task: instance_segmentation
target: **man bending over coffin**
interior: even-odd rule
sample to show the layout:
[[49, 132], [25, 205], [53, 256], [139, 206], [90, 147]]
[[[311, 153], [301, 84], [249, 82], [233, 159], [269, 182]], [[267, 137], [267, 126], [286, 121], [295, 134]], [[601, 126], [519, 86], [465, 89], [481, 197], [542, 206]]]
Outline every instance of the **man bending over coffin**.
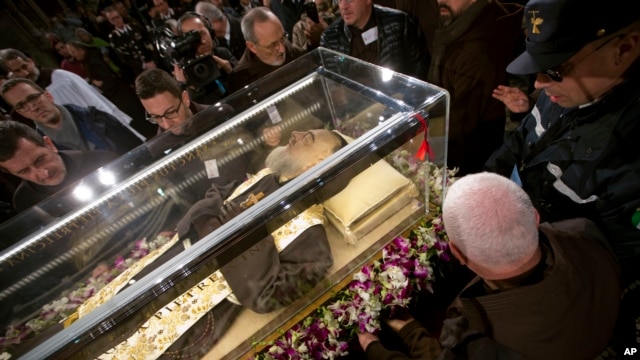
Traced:
[[[168, 299], [170, 304], [180, 304], [181, 310], [172, 313], [188, 313], [193, 322], [181, 317], [171, 320], [164, 316], [153, 316], [133, 335], [119, 334], [106, 341], [112, 342], [101, 346], [111, 347], [101, 358], [115, 359], [140, 350], [140, 346], [149, 344], [140, 333], [155, 333], [154, 326], [162, 330], [165, 341], [169, 338], [168, 334], [180, 327], [179, 337], [171, 339], [172, 345], [168, 348], [154, 342], [153, 349], [145, 347], [145, 358], [168, 357], [199, 358], [208, 352], [226, 330], [243, 306], [259, 313], [270, 312], [290, 304], [316, 285], [325, 275], [333, 260], [330, 248], [323, 224], [323, 209], [321, 205], [314, 205], [276, 230], [216, 272], [223, 274], [225, 285], [233, 294], [220, 301], [209, 301], [207, 306], [191, 303], [197, 296], [189, 294], [191, 300], [184, 304], [178, 299]], [[204, 237], [246, 209], [278, 189], [286, 183], [329, 156], [346, 144], [341, 136], [329, 130], [315, 129], [303, 132], [293, 131], [288, 145], [275, 148], [264, 161], [267, 167], [243, 183], [235, 181], [223, 186], [214, 184], [207, 192], [205, 198], [194, 204], [177, 226], [180, 241], [154, 260], [154, 264], [162, 264], [185, 249], [188, 245]], [[134, 277], [140, 279], [158, 266], [149, 265]], [[161, 318], [162, 322], [155, 325], [151, 322]], [[214, 295], [200, 296], [206, 301]], [[98, 294], [88, 301], [103, 296]], [[166, 293], [160, 296], [170, 296]]]

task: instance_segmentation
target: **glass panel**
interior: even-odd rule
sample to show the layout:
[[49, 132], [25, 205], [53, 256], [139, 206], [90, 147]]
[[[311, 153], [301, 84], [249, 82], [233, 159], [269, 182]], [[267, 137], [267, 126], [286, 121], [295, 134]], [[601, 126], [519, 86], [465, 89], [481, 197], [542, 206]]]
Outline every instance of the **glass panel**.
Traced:
[[[20, 234], [20, 241], [0, 254], [0, 271], [7, 275], [0, 280], [0, 307], [2, 310], [2, 326], [9, 329], [1, 347], [16, 356], [24, 355], [25, 358], [63, 357], [84, 359], [110, 353], [113, 359], [122, 342], [142, 332], [154, 318], [163, 318], [162, 312], [183, 311], [189, 307], [178, 300], [182, 293], [197, 298], [196, 294], [220, 270], [235, 296], [226, 293], [218, 303], [201, 310], [201, 317], [193, 328], [208, 340], [199, 345], [199, 353], [211, 351], [213, 357], [234, 356], [247, 351], [253, 341], [259, 341], [323, 298], [335, 284], [368, 259], [395, 235], [409, 227], [427, 211], [423, 204], [429, 203], [423, 176], [429, 166], [443, 166], [446, 158], [448, 93], [425, 83], [321, 48], [310, 53], [194, 116], [180, 134], [165, 133], [84, 179], [59, 197], [42, 203], [3, 229]], [[311, 228], [319, 231], [318, 238], [328, 242], [330, 266], [322, 269], [322, 277], [298, 279], [285, 295], [254, 294], [261, 286], [236, 282], [243, 263], [258, 267], [257, 262], [245, 262], [251, 256], [262, 256], [265, 246], [281, 246], [289, 234], [290, 244], [279, 248], [279, 261], [291, 255]], [[323, 203], [319, 217], [323, 225], [314, 223], [295, 232], [290, 228]], [[231, 192], [250, 178], [261, 184], [271, 179], [263, 192], [252, 189], [236, 197]], [[268, 166], [291, 176], [265, 175], [259, 182], [252, 174], [263, 174], [267, 157], [273, 152]], [[337, 143], [336, 135], [319, 129], [338, 131], [348, 143], [331, 154], [327, 144]], [[93, 196], [77, 200], [78, 188], [85, 187]], [[424, 161], [414, 155], [424, 153], [429, 158], [429, 144], [433, 161]], [[230, 207], [221, 201], [237, 204]]]

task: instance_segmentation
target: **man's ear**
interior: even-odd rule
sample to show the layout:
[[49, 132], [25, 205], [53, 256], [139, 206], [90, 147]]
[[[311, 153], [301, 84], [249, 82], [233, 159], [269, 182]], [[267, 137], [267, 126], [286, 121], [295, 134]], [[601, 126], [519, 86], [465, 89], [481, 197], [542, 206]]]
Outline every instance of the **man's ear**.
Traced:
[[628, 66], [627, 63], [633, 63], [639, 55], [637, 55], [640, 51], [640, 32], [633, 30], [624, 36], [620, 41], [617, 47], [616, 65], [625, 64], [623, 65]]
[[45, 147], [51, 150], [56, 153], [58, 152], [58, 150], [51, 138], [47, 136], [43, 136], [43, 140], [45, 144]]
[[43, 95], [44, 95], [44, 97], [52, 103], [54, 103], [54, 98], [52, 94], [49, 91], [45, 91]]
[[455, 244], [451, 242], [451, 239], [449, 239], [449, 246], [453, 255], [457, 258], [462, 265], [466, 265], [467, 261], [467, 257], [459, 250]]
[[183, 90], [181, 94], [182, 101], [184, 105], [188, 108], [189, 108], [190, 104], [190, 98], [188, 92], [185, 90]]
[[256, 46], [253, 42], [249, 41], [246, 41], [246, 46], [251, 52], [255, 54], [256, 52]]

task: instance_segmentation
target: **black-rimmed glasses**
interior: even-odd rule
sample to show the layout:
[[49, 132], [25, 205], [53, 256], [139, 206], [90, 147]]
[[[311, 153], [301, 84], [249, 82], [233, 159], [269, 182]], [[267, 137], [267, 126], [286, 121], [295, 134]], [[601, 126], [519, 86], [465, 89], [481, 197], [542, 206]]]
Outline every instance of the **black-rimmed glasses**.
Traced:
[[176, 109], [167, 111], [163, 114], [161, 115], [157, 115], [151, 114], [145, 111], [146, 115], [146, 119], [153, 124], [157, 124], [164, 119], [171, 120], [176, 118], [183, 103], [182, 99], [180, 99], [180, 101]]
[[15, 110], [19, 112], [26, 112], [30, 110], [35, 103], [39, 101], [41, 96], [45, 92], [37, 92], [39, 93], [34, 93], [29, 95], [22, 101], [17, 103], [14, 107]]

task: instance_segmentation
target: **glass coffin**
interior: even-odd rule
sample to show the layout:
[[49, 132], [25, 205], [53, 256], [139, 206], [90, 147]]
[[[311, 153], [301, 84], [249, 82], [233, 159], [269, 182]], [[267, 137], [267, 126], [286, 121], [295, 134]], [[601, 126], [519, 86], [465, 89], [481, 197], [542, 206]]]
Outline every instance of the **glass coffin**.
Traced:
[[[81, 181], [94, 195], [71, 201], [77, 189], [42, 203], [3, 227], [3, 234], [21, 234], [19, 241], [0, 253], [2, 326], [7, 330], [0, 342], [3, 351], [15, 358], [77, 358], [180, 357], [237, 358], [249, 352], [253, 345], [306, 311], [392, 239], [428, 212], [429, 195], [424, 176], [431, 167], [445, 165], [448, 93], [423, 82], [325, 49], [317, 49], [194, 116], [182, 135], [164, 134]], [[99, 184], [106, 173], [113, 178], [109, 185]]]

